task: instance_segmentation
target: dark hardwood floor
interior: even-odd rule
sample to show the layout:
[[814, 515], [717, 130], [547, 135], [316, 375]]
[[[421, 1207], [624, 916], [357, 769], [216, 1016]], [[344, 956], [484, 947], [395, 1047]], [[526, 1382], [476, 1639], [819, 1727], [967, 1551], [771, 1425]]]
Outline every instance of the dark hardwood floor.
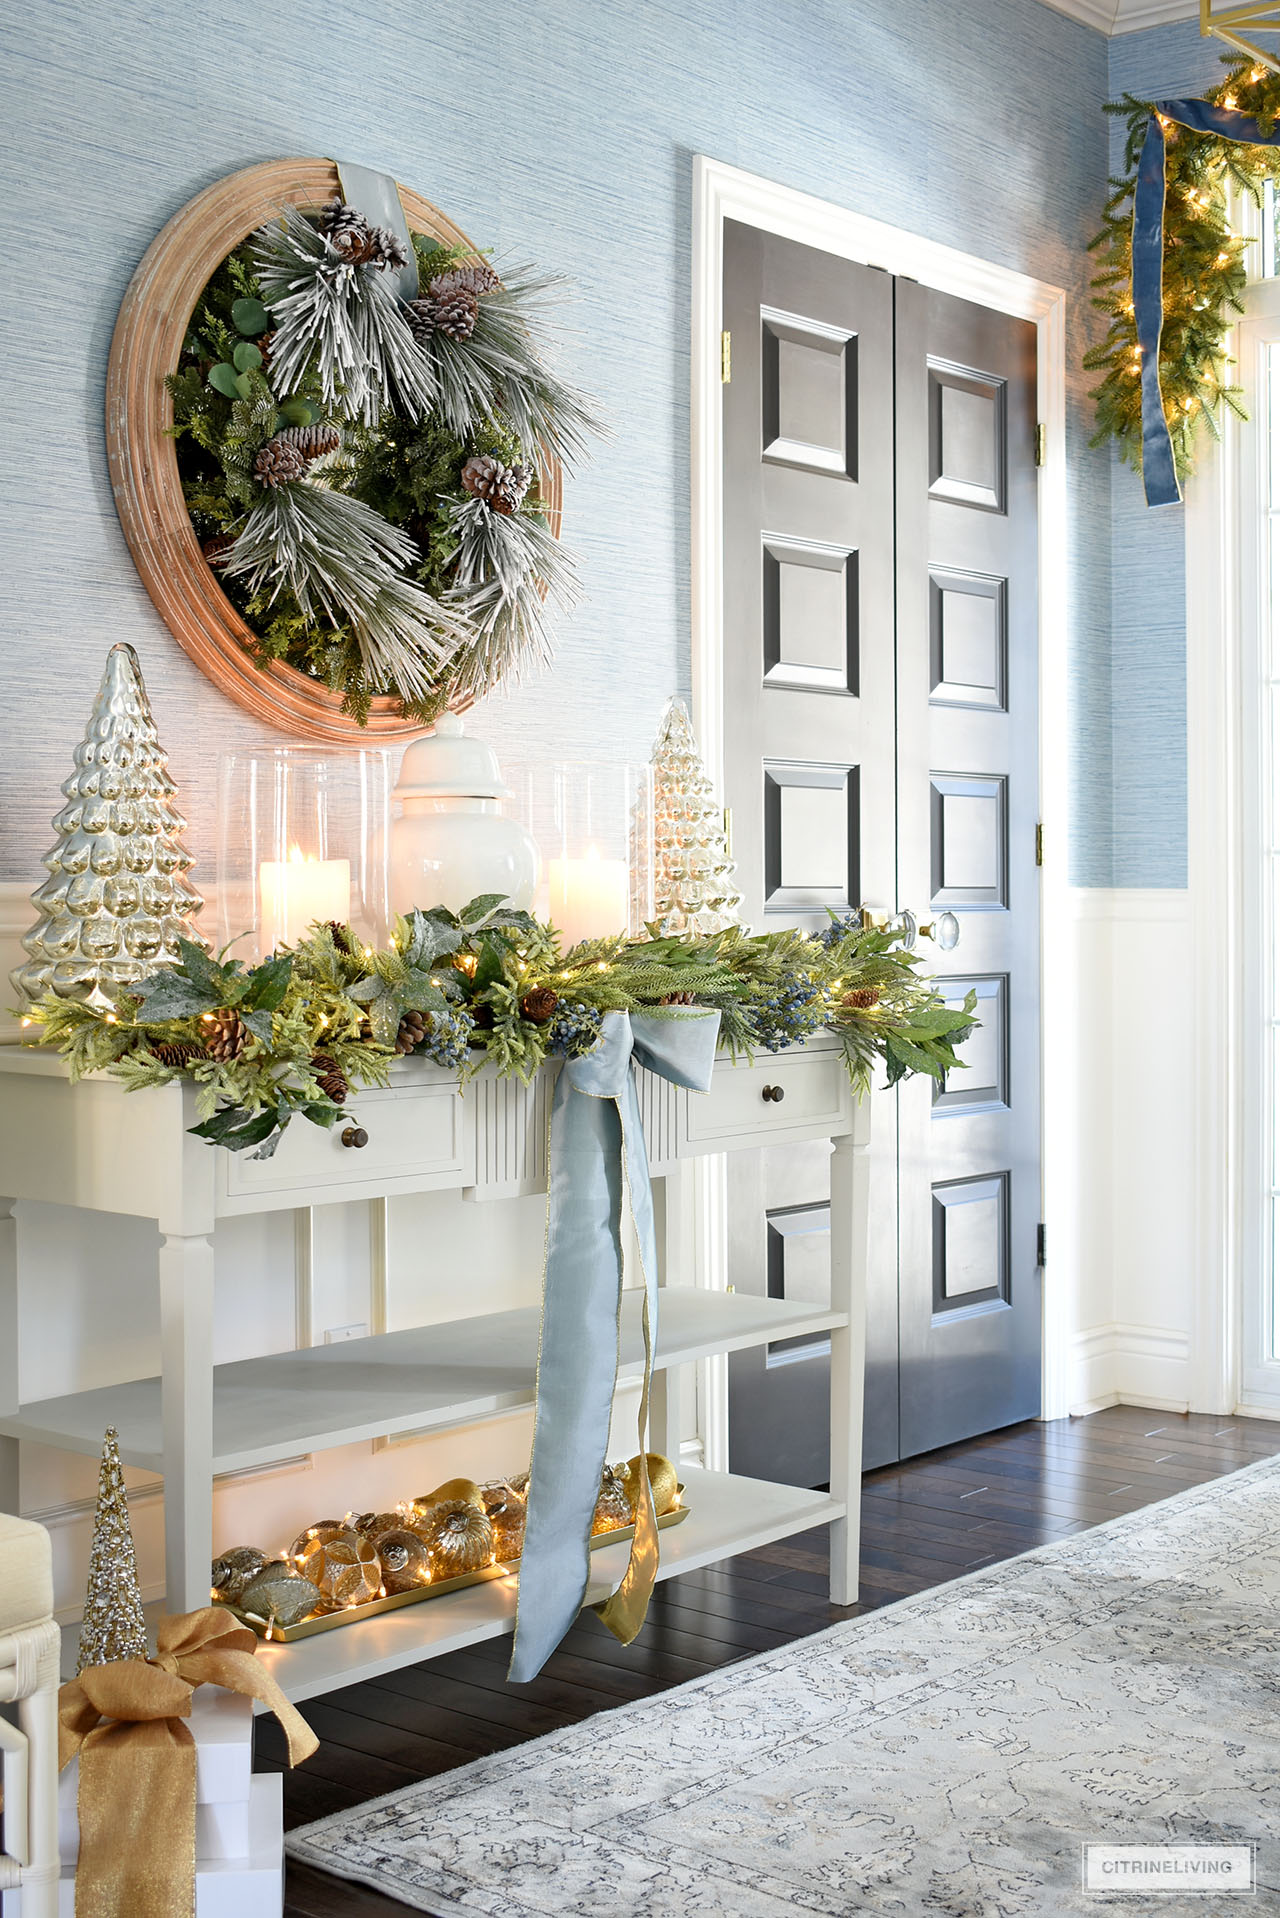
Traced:
[[[323, 1742], [308, 1764], [284, 1778], [286, 1827], [298, 1825], [652, 1693], [1099, 1523], [1280, 1451], [1280, 1423], [1113, 1408], [1082, 1419], [1023, 1424], [868, 1474], [863, 1487], [860, 1605], [842, 1610], [828, 1603], [826, 1530], [799, 1536], [660, 1584], [641, 1638], [625, 1650], [590, 1616], [574, 1629], [534, 1684], [509, 1688], [504, 1680], [510, 1642], [503, 1638], [331, 1694], [301, 1707]], [[291, 1862], [287, 1878], [286, 1918], [393, 1918], [404, 1905]], [[258, 1720], [258, 1769], [280, 1770], [283, 1744], [274, 1720]]]

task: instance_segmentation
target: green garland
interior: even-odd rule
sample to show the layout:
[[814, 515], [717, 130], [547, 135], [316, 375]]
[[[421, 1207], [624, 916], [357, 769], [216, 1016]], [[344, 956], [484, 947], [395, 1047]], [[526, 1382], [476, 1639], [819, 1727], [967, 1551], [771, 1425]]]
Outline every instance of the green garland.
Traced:
[[[1280, 179], [1280, 152], [1270, 148], [1245, 146], [1173, 126], [1168, 129], [1163, 267], [1164, 318], [1160, 354], [1160, 378], [1177, 473], [1183, 479], [1193, 470], [1195, 442], [1201, 423], [1220, 440], [1223, 405], [1244, 419], [1240, 386], [1231, 383], [1226, 338], [1234, 316], [1243, 313], [1246, 239], [1232, 231], [1228, 217], [1228, 190], [1235, 186], [1260, 206], [1266, 181]], [[1101, 256], [1093, 302], [1111, 321], [1104, 341], [1084, 355], [1084, 367], [1105, 377], [1090, 393], [1096, 404], [1095, 446], [1115, 438], [1126, 463], [1141, 472], [1142, 449], [1140, 363], [1132, 291], [1132, 210], [1138, 159], [1154, 105], [1128, 94], [1105, 111], [1126, 121], [1125, 175], [1110, 182], [1114, 190], [1105, 207], [1103, 229], [1088, 245]], [[1280, 74], [1226, 55], [1227, 79], [1203, 96], [1213, 103], [1252, 114], [1269, 133], [1280, 110]]]
[[181, 484], [192, 525], [219, 583], [253, 634], [259, 663], [286, 662], [342, 695], [344, 711], [364, 724], [374, 696], [391, 694], [404, 716], [428, 724], [446, 707], [480, 697], [502, 679], [550, 658], [550, 609], [572, 604], [572, 563], [551, 530], [537, 476], [541, 454], [570, 459], [596, 425], [586, 405], [546, 369], [537, 347], [533, 321], [559, 282], [516, 269], [504, 281], [468, 251], [412, 234], [422, 298], [406, 305], [395, 292], [400, 243], [338, 202], [316, 213], [289, 209], [225, 259], [199, 297], [169, 389]]
[[24, 1014], [70, 1063], [73, 1078], [104, 1070], [135, 1091], [190, 1077], [197, 1087], [198, 1137], [261, 1157], [269, 1157], [295, 1113], [327, 1129], [341, 1116], [352, 1085], [385, 1085], [397, 1051], [414, 1050], [468, 1077], [487, 1064], [527, 1082], [549, 1055], [577, 1056], [595, 1045], [604, 1013], [619, 1009], [676, 1018], [707, 1008], [721, 1013], [720, 1043], [734, 1056], [782, 1048], [825, 1028], [838, 1036], [853, 1086], [864, 1092], [881, 1061], [890, 1083], [915, 1072], [939, 1078], [960, 1065], [954, 1049], [974, 1027], [975, 994], [950, 1007], [917, 971], [921, 960], [892, 934], [839, 918], [817, 937], [791, 929], [753, 937], [739, 927], [704, 937], [604, 938], [563, 949], [555, 929], [486, 896], [456, 915], [440, 907], [399, 920], [391, 947], [371, 951], [347, 927], [317, 924], [305, 940], [250, 969], [180, 940], [182, 960], [118, 994], [112, 1007], [46, 997]]

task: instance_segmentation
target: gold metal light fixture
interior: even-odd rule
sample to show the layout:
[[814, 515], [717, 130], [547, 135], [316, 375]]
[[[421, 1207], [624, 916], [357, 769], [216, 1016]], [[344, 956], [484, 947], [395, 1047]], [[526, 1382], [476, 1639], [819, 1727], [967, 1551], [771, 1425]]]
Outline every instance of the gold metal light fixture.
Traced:
[[[1200, 0], [1200, 28], [1202, 37], [1215, 37], [1247, 56], [1280, 73], [1280, 4], [1229, 5], [1215, 9], [1212, 0]], [[1259, 35], [1268, 37], [1270, 46], [1259, 39]]]

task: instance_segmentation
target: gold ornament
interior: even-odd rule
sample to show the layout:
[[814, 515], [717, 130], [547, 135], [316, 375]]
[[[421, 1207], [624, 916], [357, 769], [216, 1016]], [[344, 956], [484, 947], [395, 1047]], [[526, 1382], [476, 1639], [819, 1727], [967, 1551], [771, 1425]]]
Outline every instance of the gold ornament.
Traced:
[[405, 1521], [399, 1512], [367, 1512], [354, 1519], [352, 1527], [358, 1533], [372, 1537], [376, 1540], [379, 1534], [403, 1525]]
[[235, 1547], [214, 1559], [211, 1568], [211, 1589], [220, 1601], [237, 1604], [244, 1587], [263, 1570], [268, 1561], [265, 1553], [255, 1547]]
[[325, 1519], [314, 1523], [296, 1537], [288, 1549], [288, 1558], [299, 1563], [316, 1543], [325, 1544], [347, 1532], [349, 1528], [345, 1521], [336, 1519]]
[[441, 1484], [434, 1491], [414, 1499], [414, 1506], [420, 1511], [424, 1512], [434, 1505], [449, 1502], [462, 1501], [483, 1509], [483, 1500], [478, 1483], [468, 1478], [455, 1478]]
[[526, 1502], [508, 1481], [491, 1481], [480, 1488], [493, 1536], [493, 1551], [496, 1559], [504, 1562], [518, 1557], [522, 1551], [526, 1519]]
[[[661, 1516], [675, 1508], [679, 1501], [679, 1486], [675, 1468], [671, 1461], [663, 1455], [647, 1454], [649, 1480], [656, 1515]], [[624, 1481], [632, 1520], [635, 1515], [640, 1493], [640, 1455], [635, 1455], [626, 1465], [617, 1468]]]
[[286, 1561], [276, 1560], [268, 1563], [243, 1589], [237, 1602], [239, 1609], [283, 1628], [295, 1625], [312, 1614], [322, 1603], [322, 1595], [315, 1584], [290, 1568]]
[[723, 813], [702, 760], [684, 703], [674, 698], [666, 710], [652, 754], [653, 784], [653, 916], [659, 936], [688, 933], [706, 936], [739, 923], [740, 896], [733, 884], [734, 866], [728, 855]]
[[44, 858], [50, 874], [31, 897], [41, 916], [21, 942], [30, 958], [10, 976], [17, 992], [33, 1002], [49, 991], [64, 999], [113, 998], [119, 990], [180, 957], [177, 942], [182, 937], [207, 946], [190, 921], [204, 903], [185, 877], [193, 861], [181, 842], [186, 823], [172, 802], [177, 789], [167, 770], [167, 756], [159, 743], [136, 653], [124, 643], [112, 646], [84, 738], [74, 751], [74, 769], [61, 788], [68, 802], [52, 820], [59, 841]]
[[343, 1529], [335, 1536], [310, 1538], [304, 1551], [293, 1554], [299, 1571], [317, 1587], [325, 1599], [336, 1607], [344, 1608], [364, 1603], [378, 1596], [382, 1575], [378, 1552], [369, 1536]]
[[482, 1505], [465, 1498], [433, 1503], [422, 1515], [414, 1527], [431, 1553], [433, 1579], [447, 1578], [478, 1569], [492, 1561], [494, 1555], [492, 1527]]
[[80, 1633], [77, 1676], [88, 1668], [131, 1658], [145, 1659], [148, 1655], [148, 1643], [116, 1429], [108, 1428], [104, 1436], [92, 1537], [87, 1592]]
[[373, 1537], [373, 1542], [380, 1563], [383, 1587], [388, 1595], [406, 1591], [429, 1582], [431, 1571], [431, 1554], [420, 1534], [398, 1523]]
[[629, 1501], [626, 1480], [620, 1471], [606, 1464], [602, 1472], [600, 1493], [597, 1498], [591, 1532], [596, 1535], [632, 1524], [634, 1510]]

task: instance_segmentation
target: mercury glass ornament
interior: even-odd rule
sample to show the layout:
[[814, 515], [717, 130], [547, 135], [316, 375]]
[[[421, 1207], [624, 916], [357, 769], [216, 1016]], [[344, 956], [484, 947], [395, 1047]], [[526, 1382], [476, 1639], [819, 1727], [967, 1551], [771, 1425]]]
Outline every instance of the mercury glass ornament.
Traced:
[[606, 1464], [602, 1472], [600, 1492], [596, 1502], [592, 1531], [596, 1535], [630, 1525], [633, 1520], [633, 1512], [628, 1496], [626, 1479], [613, 1467]]
[[374, 1545], [380, 1562], [383, 1587], [388, 1595], [413, 1589], [429, 1582], [432, 1566], [430, 1551], [420, 1534], [398, 1523], [374, 1536]]
[[244, 1588], [268, 1563], [266, 1555], [258, 1547], [234, 1547], [213, 1560], [211, 1568], [211, 1587], [219, 1600], [238, 1605]]
[[346, 1608], [364, 1603], [378, 1596], [382, 1578], [380, 1561], [372, 1539], [352, 1531], [343, 1529], [338, 1535], [325, 1539], [318, 1537], [309, 1540], [304, 1551], [295, 1555], [300, 1570], [335, 1607]]
[[404, 1521], [402, 1515], [397, 1512], [367, 1512], [354, 1519], [352, 1527], [359, 1534], [377, 1539], [379, 1534], [403, 1525]]
[[478, 1569], [492, 1561], [494, 1554], [492, 1525], [482, 1506], [467, 1500], [456, 1499], [436, 1503], [423, 1513], [415, 1528], [430, 1552], [434, 1579], [448, 1578]]
[[33, 1001], [50, 991], [62, 998], [114, 997], [121, 988], [180, 958], [178, 939], [208, 945], [190, 921], [204, 903], [185, 878], [193, 860], [181, 841], [187, 825], [173, 803], [176, 790], [153, 720], [136, 652], [124, 643], [112, 646], [84, 738], [74, 751], [74, 769], [61, 788], [67, 802], [52, 820], [59, 841], [43, 858], [50, 875], [31, 897], [41, 916], [21, 942], [30, 958], [10, 976], [18, 993]]
[[492, 1530], [494, 1555], [497, 1560], [505, 1562], [519, 1556], [522, 1551], [526, 1520], [526, 1502], [508, 1481], [501, 1480], [488, 1483], [480, 1488]]
[[295, 1625], [312, 1614], [322, 1604], [322, 1593], [310, 1580], [291, 1570], [285, 1561], [270, 1561], [243, 1589], [238, 1602], [240, 1610], [282, 1627]]
[[714, 791], [683, 703], [674, 698], [666, 710], [652, 756], [652, 803], [653, 919], [659, 934], [711, 934], [738, 923], [741, 896], [733, 884], [734, 866], [728, 855], [723, 812]]
[[301, 1562], [316, 1542], [323, 1544], [342, 1535], [350, 1529], [345, 1520], [325, 1519], [314, 1523], [297, 1536], [289, 1548], [288, 1557], [296, 1562]]
[[418, 1512], [425, 1512], [435, 1505], [443, 1503], [462, 1501], [483, 1509], [483, 1500], [479, 1485], [469, 1478], [454, 1478], [443, 1483], [429, 1493], [415, 1498], [413, 1503]]

